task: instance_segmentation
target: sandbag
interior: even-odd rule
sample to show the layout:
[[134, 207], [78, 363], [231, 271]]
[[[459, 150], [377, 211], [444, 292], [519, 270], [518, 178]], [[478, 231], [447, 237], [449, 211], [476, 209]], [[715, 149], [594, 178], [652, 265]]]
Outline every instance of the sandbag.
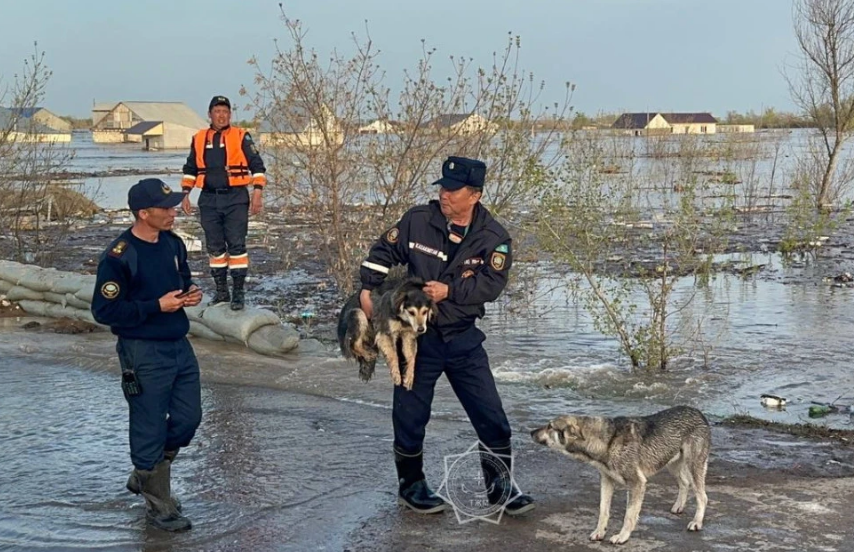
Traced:
[[18, 304], [28, 315], [41, 316], [43, 317], [48, 316], [47, 311], [48, 303], [41, 301], [25, 300], [21, 300]]
[[43, 301], [44, 297], [43, 293], [29, 289], [20, 285], [16, 285], [6, 292], [7, 299], [11, 301], [18, 302], [22, 300]]
[[34, 291], [45, 292], [51, 291], [54, 287], [58, 278], [59, 274], [55, 269], [47, 269], [36, 266], [28, 266], [18, 283]]
[[281, 325], [268, 325], [258, 329], [249, 337], [248, 344], [249, 348], [261, 354], [271, 356], [275, 356], [295, 350], [299, 344], [299, 334], [293, 329], [287, 326]]
[[90, 303], [88, 303], [82, 300], [77, 298], [74, 294], [70, 293], [66, 293], [65, 296], [67, 304], [75, 308], [89, 310], [91, 307]]
[[86, 287], [93, 288], [95, 283], [95, 276], [87, 275], [82, 275], [71, 273], [63, 273], [55, 280], [51, 291], [63, 294], [74, 294]]
[[0, 293], [4, 294], [14, 287], [15, 285], [14, 283], [6, 281], [7, 280], [0, 280]]
[[26, 272], [26, 265], [12, 261], [0, 261], [0, 280], [4, 280], [13, 284], [17, 285]]
[[50, 302], [59, 304], [63, 306], [67, 305], [66, 295], [62, 294], [55, 293], [47, 291], [49, 292], [43, 292], [44, 299]]
[[198, 323], [203, 324], [203, 316], [205, 308], [203, 305], [205, 305], [205, 299], [203, 298], [202, 302], [198, 305], [194, 307], [185, 307], [184, 310], [188, 317], [191, 322], [194, 321]]
[[223, 341], [224, 338], [200, 322], [196, 322], [191, 320], [189, 333], [194, 336], [201, 338], [217, 341]]
[[205, 308], [202, 319], [205, 325], [220, 335], [232, 338], [246, 345], [250, 337], [256, 330], [268, 325], [280, 325], [280, 319], [271, 311], [255, 308], [249, 308], [239, 311], [232, 311], [228, 302]]
[[85, 286], [75, 293], [74, 296], [78, 299], [87, 303], [91, 304], [93, 299], [94, 291], [94, 281], [91, 286]]

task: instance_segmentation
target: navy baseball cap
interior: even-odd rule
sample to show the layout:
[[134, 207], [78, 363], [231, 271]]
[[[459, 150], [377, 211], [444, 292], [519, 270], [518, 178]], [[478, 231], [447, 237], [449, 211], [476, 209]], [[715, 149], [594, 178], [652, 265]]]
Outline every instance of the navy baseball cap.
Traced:
[[454, 191], [462, 188], [466, 186], [470, 186], [478, 189], [482, 189], [484, 185], [486, 170], [486, 166], [484, 162], [478, 160], [455, 156], [451, 156], [446, 159], [442, 166], [442, 177], [433, 184], [437, 184], [450, 191]]
[[209, 112], [214, 107], [218, 105], [223, 105], [231, 109], [231, 105], [229, 100], [226, 96], [218, 95], [212, 98], [209, 104]]
[[180, 204], [183, 198], [183, 194], [174, 192], [166, 183], [159, 179], [155, 178], [142, 179], [136, 184], [131, 187], [128, 193], [128, 205], [131, 211], [136, 211], [149, 208], [170, 208], [175, 207]]

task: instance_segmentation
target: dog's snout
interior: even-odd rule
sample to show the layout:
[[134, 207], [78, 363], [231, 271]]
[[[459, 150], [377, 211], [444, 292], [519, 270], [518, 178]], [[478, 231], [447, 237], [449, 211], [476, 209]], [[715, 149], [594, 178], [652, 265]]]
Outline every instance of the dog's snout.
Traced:
[[427, 326], [418, 326], [417, 328], [417, 332], [419, 335], [425, 333], [427, 328], [425, 327]]

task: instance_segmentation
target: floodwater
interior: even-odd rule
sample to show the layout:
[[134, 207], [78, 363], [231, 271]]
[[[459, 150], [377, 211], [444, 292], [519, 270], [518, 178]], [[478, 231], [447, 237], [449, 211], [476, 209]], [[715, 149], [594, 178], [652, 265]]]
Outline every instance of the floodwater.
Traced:
[[[253, 550], [253, 542], [278, 550], [341, 550], [365, 520], [393, 508], [395, 486], [391, 456], [390, 388], [382, 365], [373, 381], [363, 385], [331, 345], [325, 346], [294, 365], [249, 354], [241, 349], [197, 342], [203, 374], [204, 418], [196, 439], [174, 464], [174, 486], [196, 528], [183, 535], [168, 535], [144, 527], [142, 500], [123, 489], [130, 466], [127, 441], [127, 409], [118, 384], [118, 373], [110, 335], [60, 336], [23, 332], [17, 319], [0, 319], [0, 550]], [[839, 288], [802, 276], [810, 267], [784, 267], [774, 255], [753, 255], [752, 263], [769, 265], [760, 277], [747, 279], [721, 275], [701, 289], [684, 280], [676, 291], [677, 299], [693, 298], [686, 309], [706, 330], [706, 342], [676, 359], [666, 373], [630, 373], [615, 341], [596, 332], [589, 316], [547, 277], [501, 298], [480, 324], [488, 336], [486, 348], [517, 439], [525, 439], [526, 428], [560, 413], [643, 414], [671, 404], [694, 404], [715, 418], [743, 412], [780, 422], [805, 422], [810, 401], [854, 403], [854, 373], [851, 369], [854, 288]], [[440, 380], [428, 433], [428, 475], [436, 479], [440, 454], [465, 451], [475, 437], [446, 380]], [[143, 154], [124, 146], [101, 149], [83, 142], [75, 162], [79, 167], [180, 169], [184, 153]], [[103, 206], [120, 207], [128, 186], [140, 177], [131, 176], [102, 180]], [[758, 402], [761, 393], [781, 395], [789, 400], [786, 410], [766, 410]], [[849, 428], [849, 416], [833, 415], [818, 422]], [[843, 264], [854, 264], [851, 250], [842, 250]], [[328, 337], [328, 329], [316, 328], [317, 337]]]

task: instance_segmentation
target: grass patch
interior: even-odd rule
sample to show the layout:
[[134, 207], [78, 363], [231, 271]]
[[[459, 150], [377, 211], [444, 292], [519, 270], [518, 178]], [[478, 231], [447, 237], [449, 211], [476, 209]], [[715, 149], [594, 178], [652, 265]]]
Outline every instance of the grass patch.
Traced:
[[854, 430], [836, 429], [807, 423], [791, 424], [769, 421], [746, 415], [738, 414], [723, 419], [719, 424], [732, 427], [739, 427], [758, 428], [800, 437], [804, 437], [837, 441], [844, 444], [854, 445]]

